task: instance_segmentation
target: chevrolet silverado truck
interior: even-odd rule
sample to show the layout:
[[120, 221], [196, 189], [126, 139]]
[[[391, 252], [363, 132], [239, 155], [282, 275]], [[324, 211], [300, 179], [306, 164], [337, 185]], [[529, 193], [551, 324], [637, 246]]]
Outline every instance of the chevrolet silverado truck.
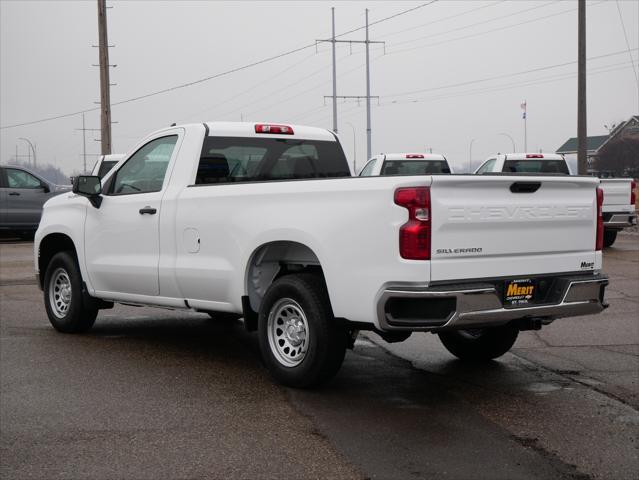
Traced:
[[364, 176], [391, 175], [419, 175], [442, 174], [451, 174], [451, 169], [445, 157], [439, 154], [421, 153], [390, 153], [377, 155], [370, 160], [362, 169], [359, 175]]
[[247, 330], [256, 330], [264, 362], [276, 381], [293, 387], [312, 387], [335, 376], [360, 330], [373, 330], [389, 342], [405, 340], [414, 331], [435, 332], [449, 351], [463, 360], [482, 361], [499, 357], [511, 348], [521, 330], [538, 329], [557, 318], [598, 313], [605, 307], [604, 290], [608, 280], [602, 273], [602, 195], [596, 178], [580, 177], [441, 175], [352, 177], [340, 141], [332, 131], [295, 125], [214, 122], [176, 126], [155, 132], [140, 142], [102, 181], [96, 176], [78, 176], [72, 191], [46, 203], [34, 244], [35, 266], [48, 318], [55, 329], [68, 334], [89, 330], [99, 310], [115, 302], [203, 312], [220, 321], [242, 318]]
[[[604, 232], [604, 247], [608, 248], [613, 245], [620, 230], [636, 225], [637, 217], [635, 210], [636, 198], [636, 180], [628, 178], [613, 178], [609, 179], [600, 179], [600, 186], [604, 194], [603, 212]], [[543, 153], [499, 154], [487, 159], [474, 173], [482, 174], [499, 172], [504, 173], [516, 173], [535, 174], [533, 173], [574, 175], [563, 155]]]

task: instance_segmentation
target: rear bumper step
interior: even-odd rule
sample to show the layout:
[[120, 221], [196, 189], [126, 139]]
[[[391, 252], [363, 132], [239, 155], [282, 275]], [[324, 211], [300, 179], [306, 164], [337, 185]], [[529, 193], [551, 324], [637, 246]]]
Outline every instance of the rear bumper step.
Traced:
[[445, 287], [415, 288], [404, 286], [388, 286], [380, 293], [377, 308], [378, 323], [382, 330], [391, 331], [401, 330], [408, 331], [438, 331], [495, 326], [502, 325], [518, 319], [535, 318], [549, 321], [558, 318], [598, 313], [608, 306], [604, 302], [604, 291], [608, 283], [607, 277], [602, 274], [555, 277], [546, 302], [527, 306], [505, 308], [496, 282], [491, 282], [462, 285], [449, 285]]
[[608, 228], [612, 228], [619, 229], [630, 227], [637, 224], [637, 213], [631, 213], [623, 212], [621, 213], [604, 213], [604, 227]]

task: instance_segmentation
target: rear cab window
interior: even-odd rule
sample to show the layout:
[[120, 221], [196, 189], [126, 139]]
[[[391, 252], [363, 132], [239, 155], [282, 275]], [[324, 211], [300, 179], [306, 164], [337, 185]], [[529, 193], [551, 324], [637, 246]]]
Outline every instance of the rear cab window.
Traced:
[[553, 159], [528, 159], [524, 160], [505, 160], [502, 172], [509, 173], [551, 173], [569, 175], [570, 173], [565, 160]]
[[376, 161], [375, 157], [374, 159], [369, 160], [369, 161], [361, 171], [359, 175], [360, 176], [369, 176], [371, 175], [374, 168]]
[[335, 141], [324, 141], [299, 139], [222, 137], [209, 136], [205, 138], [204, 144], [195, 180], [196, 185], [243, 182], [289, 180], [315, 178], [330, 178], [350, 176], [350, 172], [346, 158], [339, 143]]
[[446, 160], [386, 160], [382, 166], [381, 175], [413, 175], [436, 174], [447, 174], [451, 172]]
[[476, 172], [476, 174], [490, 173], [496, 161], [496, 158], [492, 158], [483, 163]]

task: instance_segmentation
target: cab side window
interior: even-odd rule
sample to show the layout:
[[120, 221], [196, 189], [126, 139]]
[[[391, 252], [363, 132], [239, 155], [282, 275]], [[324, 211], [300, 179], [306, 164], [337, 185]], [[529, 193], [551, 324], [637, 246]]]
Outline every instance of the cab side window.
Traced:
[[476, 173], [479, 174], [490, 172], [491, 172], [494, 165], [496, 161], [497, 160], [493, 158], [488, 160], [478, 169]]
[[375, 160], [377, 159], [373, 158], [375, 159], [371, 159], [361, 171], [359, 175], [360, 176], [370, 176], [373, 169], [375, 165]]
[[142, 147], [128, 159], [115, 174], [108, 193], [115, 195], [156, 192], [161, 191], [168, 165], [178, 138], [177, 134], [165, 137], [154, 139]]
[[22, 170], [8, 168], [6, 169], [7, 181], [7, 185], [9, 188], [32, 189], [38, 189], [43, 187], [41, 181], [32, 175]]

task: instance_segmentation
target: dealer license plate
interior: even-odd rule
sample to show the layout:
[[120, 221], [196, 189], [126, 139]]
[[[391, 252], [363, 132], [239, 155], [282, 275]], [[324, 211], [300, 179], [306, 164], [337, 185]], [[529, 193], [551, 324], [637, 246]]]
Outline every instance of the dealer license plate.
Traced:
[[504, 290], [504, 306], [509, 307], [524, 306], [533, 303], [534, 301], [537, 289], [537, 283], [532, 279], [518, 279], [514, 280], [505, 281]]

